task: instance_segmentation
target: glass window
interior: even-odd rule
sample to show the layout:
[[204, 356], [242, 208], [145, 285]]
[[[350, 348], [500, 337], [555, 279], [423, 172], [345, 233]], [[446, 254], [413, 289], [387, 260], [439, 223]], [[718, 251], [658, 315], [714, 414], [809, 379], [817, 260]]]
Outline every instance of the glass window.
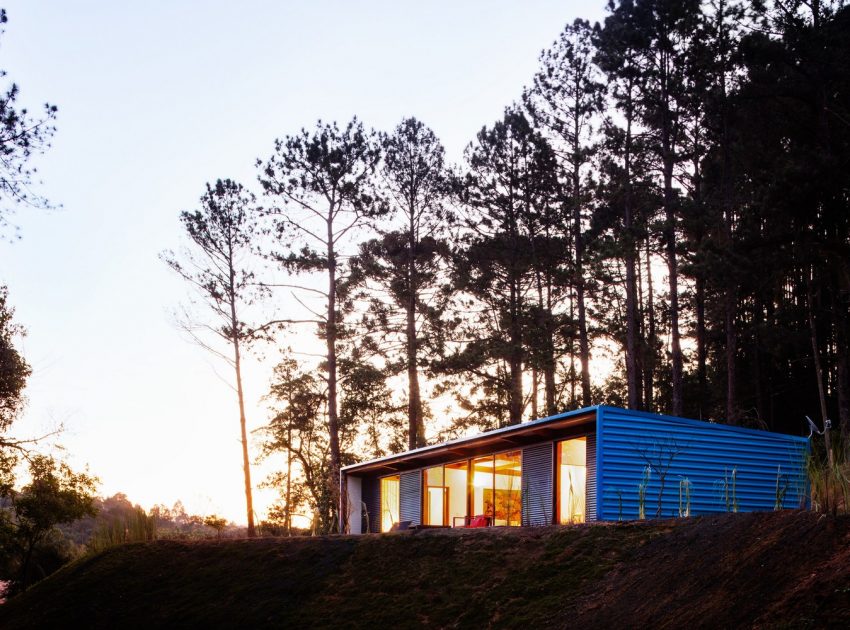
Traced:
[[521, 451], [512, 451], [425, 469], [423, 476], [423, 524], [428, 525], [457, 527], [468, 524], [469, 517], [488, 516], [490, 525], [517, 526], [521, 525]]
[[521, 451], [515, 451], [495, 455], [494, 462], [495, 483], [494, 506], [494, 524], [498, 526], [521, 526]]
[[470, 516], [474, 517], [479, 516], [487, 516], [492, 519], [493, 515], [494, 461], [493, 456], [487, 456], [478, 458], [472, 460], [472, 477], [471, 500], [472, 508]]
[[586, 460], [586, 437], [559, 442], [557, 455], [558, 465], [557, 481], [558, 485], [558, 522], [562, 524], [585, 522]]
[[423, 524], [441, 526], [446, 524], [447, 518], [447, 489], [444, 482], [444, 466], [436, 466], [425, 470], [423, 475], [424, 481], [424, 505]]
[[510, 526], [519, 526], [521, 522], [521, 451], [515, 451], [477, 458], [472, 461], [473, 478], [471, 488], [471, 501], [472, 507], [471, 516], [489, 516], [493, 525]]
[[448, 520], [446, 524], [453, 527], [458, 526], [463, 526], [468, 512], [468, 472], [469, 464], [468, 459], [460, 462], [446, 465], [444, 471], [444, 484], [446, 488], [446, 499], [448, 506]]
[[381, 532], [386, 532], [390, 531], [393, 525], [399, 522], [399, 492], [400, 480], [399, 476], [383, 477], [380, 481], [381, 515]]

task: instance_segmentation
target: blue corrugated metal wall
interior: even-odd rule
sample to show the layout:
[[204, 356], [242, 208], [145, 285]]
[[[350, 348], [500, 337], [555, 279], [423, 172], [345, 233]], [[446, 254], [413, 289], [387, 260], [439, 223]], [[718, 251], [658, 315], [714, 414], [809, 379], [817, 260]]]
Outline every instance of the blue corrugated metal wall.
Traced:
[[[695, 515], [727, 511], [727, 504], [737, 503], [738, 511], [774, 510], [777, 481], [785, 491], [783, 507], [794, 508], [805, 502], [806, 482], [804, 458], [809, 445], [805, 438], [600, 406], [598, 411], [596, 455], [597, 471], [597, 517], [601, 520], [636, 519], [639, 511], [638, 487], [648, 464], [655, 464], [646, 492], [645, 512], [648, 519], [656, 516], [661, 483], [657, 469], [668, 469], [661, 501], [661, 517], [678, 516], [680, 507], [680, 482], [686, 479], [690, 485], [690, 514]], [[733, 494], [733, 469], [735, 473], [735, 489]]]

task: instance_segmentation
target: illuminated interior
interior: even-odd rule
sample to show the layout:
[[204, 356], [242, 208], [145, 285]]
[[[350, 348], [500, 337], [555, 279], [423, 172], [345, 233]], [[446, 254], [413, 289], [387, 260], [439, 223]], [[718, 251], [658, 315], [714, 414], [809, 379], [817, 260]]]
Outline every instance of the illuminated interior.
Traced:
[[468, 461], [463, 461], [446, 465], [444, 470], [446, 491], [447, 493], [446, 497], [448, 505], [447, 514], [447, 519], [444, 524], [449, 526], [462, 525], [467, 514], [467, 509], [468, 501], [467, 497], [468, 477]]
[[380, 480], [381, 522], [381, 532], [386, 532], [390, 531], [393, 525], [399, 522], [399, 501], [400, 479], [397, 475], [395, 476], [385, 477]]
[[467, 460], [425, 469], [423, 476], [423, 521], [424, 525], [457, 527], [469, 524], [469, 517], [489, 516], [489, 524], [500, 526], [519, 526], [521, 522], [521, 451], [514, 451]]
[[564, 524], [585, 522], [586, 516], [585, 498], [586, 484], [586, 437], [562, 441], [557, 444], [558, 523]]

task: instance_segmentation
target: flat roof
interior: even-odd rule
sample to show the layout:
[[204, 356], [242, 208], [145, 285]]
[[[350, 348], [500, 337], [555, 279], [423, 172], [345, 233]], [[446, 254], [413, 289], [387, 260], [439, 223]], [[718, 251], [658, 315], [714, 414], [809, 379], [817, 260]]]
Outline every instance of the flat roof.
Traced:
[[554, 437], [564, 429], [582, 426], [596, 420], [596, 412], [600, 406], [592, 406], [554, 415], [515, 425], [511, 425], [482, 433], [375, 459], [341, 468], [341, 473], [383, 473], [387, 474], [424, 467], [456, 459], [462, 459], [491, 452], [525, 446]]

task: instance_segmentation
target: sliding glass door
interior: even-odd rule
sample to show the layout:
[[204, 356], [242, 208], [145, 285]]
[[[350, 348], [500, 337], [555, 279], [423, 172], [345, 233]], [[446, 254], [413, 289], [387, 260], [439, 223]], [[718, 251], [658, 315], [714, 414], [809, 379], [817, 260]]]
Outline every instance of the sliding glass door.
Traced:
[[557, 442], [557, 494], [558, 522], [564, 524], [585, 522], [586, 518], [585, 496], [586, 490], [586, 437]]
[[448, 504], [447, 499], [448, 490], [444, 484], [444, 466], [438, 466], [425, 469], [423, 476], [424, 482], [424, 490], [423, 497], [424, 501], [423, 510], [423, 524], [431, 526], [442, 526], [446, 525]]
[[399, 503], [400, 476], [395, 476], [385, 477], [380, 480], [381, 521], [381, 532], [386, 532], [390, 531], [393, 525], [399, 522]]
[[491, 524], [499, 526], [519, 526], [521, 522], [521, 451], [514, 451], [472, 459], [473, 477], [471, 491], [471, 517], [484, 516], [489, 518]]

